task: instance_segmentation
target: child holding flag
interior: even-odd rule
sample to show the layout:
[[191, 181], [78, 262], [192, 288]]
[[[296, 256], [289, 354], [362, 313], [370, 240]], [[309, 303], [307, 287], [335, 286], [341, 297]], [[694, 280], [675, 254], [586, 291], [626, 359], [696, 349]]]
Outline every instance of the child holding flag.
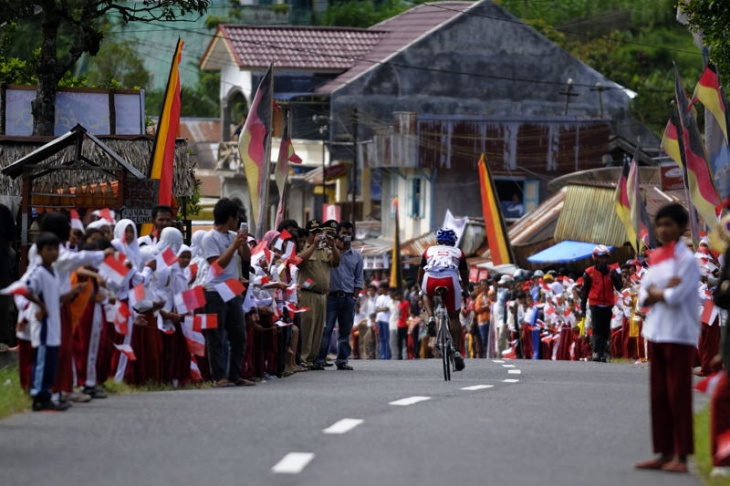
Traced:
[[650, 363], [650, 392], [653, 444], [657, 458], [637, 463], [635, 467], [639, 469], [649, 469], [680, 473], [688, 473], [687, 458], [693, 451], [692, 380], [692, 361], [700, 331], [700, 324], [697, 312], [698, 304], [699, 267], [691, 251], [683, 244], [677, 244], [685, 231], [689, 220], [687, 211], [679, 204], [675, 203], [661, 207], [655, 216], [657, 237], [662, 246], [651, 253], [650, 267], [642, 281], [638, 298], [640, 306], [649, 308], [642, 334], [648, 342], [648, 355]]

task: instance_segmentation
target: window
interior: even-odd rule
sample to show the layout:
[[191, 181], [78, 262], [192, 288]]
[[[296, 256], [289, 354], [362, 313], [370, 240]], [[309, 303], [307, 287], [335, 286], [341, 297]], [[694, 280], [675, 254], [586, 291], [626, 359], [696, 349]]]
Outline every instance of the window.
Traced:
[[425, 207], [424, 190], [424, 185], [421, 178], [414, 178], [409, 180], [408, 209], [408, 217], [419, 219], [425, 216], [424, 205]]

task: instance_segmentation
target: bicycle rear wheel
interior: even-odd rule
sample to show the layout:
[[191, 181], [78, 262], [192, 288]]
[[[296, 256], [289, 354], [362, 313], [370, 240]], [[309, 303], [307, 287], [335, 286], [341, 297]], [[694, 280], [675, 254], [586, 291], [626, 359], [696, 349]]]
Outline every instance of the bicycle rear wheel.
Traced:
[[439, 327], [439, 346], [441, 351], [444, 376], [444, 381], [450, 381], [451, 375], [451, 368], [452, 356], [451, 347], [447, 335], [446, 323], [445, 323], [442, 318]]

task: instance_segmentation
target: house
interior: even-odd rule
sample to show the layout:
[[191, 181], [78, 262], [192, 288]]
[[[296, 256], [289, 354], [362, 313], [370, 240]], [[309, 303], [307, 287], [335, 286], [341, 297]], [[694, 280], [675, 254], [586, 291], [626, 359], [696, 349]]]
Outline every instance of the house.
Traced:
[[[546, 194], [546, 182], [565, 174], [612, 165], [616, 154], [615, 137], [635, 141], [640, 135], [645, 145], [659, 145], [653, 135], [629, 118], [628, 108], [632, 93], [601, 75], [489, 0], [474, 2], [442, 2], [423, 4], [367, 29], [281, 27], [221, 26], [200, 61], [203, 69], [220, 70], [224, 128], [229, 124], [231, 106], [248, 101], [270, 62], [276, 63], [275, 99], [291, 113], [294, 147], [307, 139], [305, 165], [344, 165], [349, 171], [330, 190], [324, 188], [319, 199], [305, 192], [304, 205], [315, 216], [322, 201], [340, 204], [347, 217], [352, 213], [352, 186], [356, 192], [355, 218], [360, 220], [372, 217], [382, 220], [382, 234], [392, 234], [392, 198], [398, 197], [402, 240], [415, 238], [440, 226], [447, 208], [458, 215], [482, 215], [476, 164], [481, 153], [485, 153], [501, 199], [524, 213], [536, 207]], [[222, 194], [245, 193], [242, 175], [234, 170], [224, 183]], [[316, 142], [321, 139], [326, 155], [317, 160]], [[327, 122], [326, 133], [316, 125], [322, 119]]]

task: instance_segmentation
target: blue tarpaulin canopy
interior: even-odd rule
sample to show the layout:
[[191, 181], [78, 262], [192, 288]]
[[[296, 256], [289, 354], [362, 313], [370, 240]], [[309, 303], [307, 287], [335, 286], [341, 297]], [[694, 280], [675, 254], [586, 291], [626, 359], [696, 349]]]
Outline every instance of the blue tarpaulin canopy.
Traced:
[[[579, 260], [590, 257], [597, 243], [590, 243], [567, 240], [558, 243], [527, 258], [529, 262], [538, 264], [559, 263], [569, 262]], [[611, 246], [607, 248], [613, 249]]]

